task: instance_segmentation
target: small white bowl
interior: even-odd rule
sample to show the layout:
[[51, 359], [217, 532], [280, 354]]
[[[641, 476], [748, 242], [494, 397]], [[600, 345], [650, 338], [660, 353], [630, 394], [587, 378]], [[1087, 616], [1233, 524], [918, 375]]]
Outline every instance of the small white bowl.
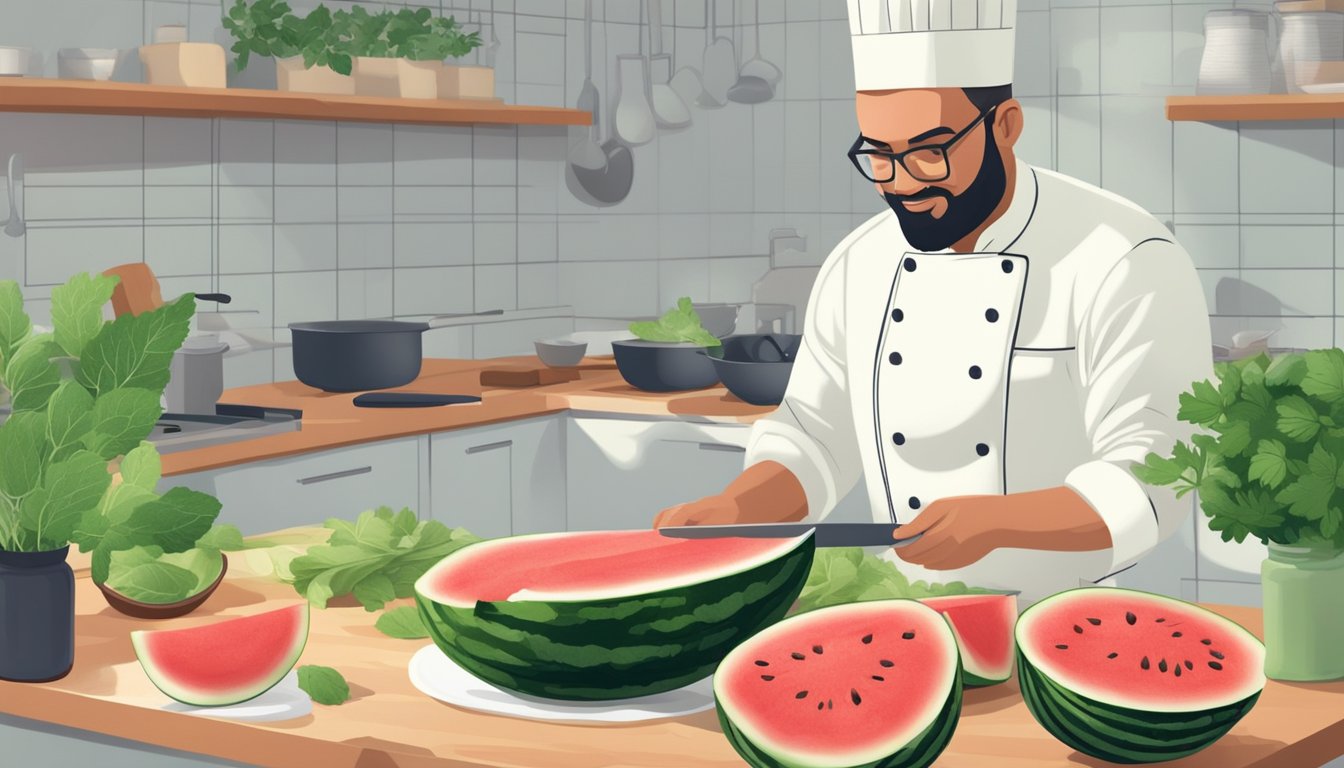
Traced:
[[586, 342], [562, 339], [535, 340], [534, 345], [538, 356], [544, 364], [550, 367], [570, 367], [578, 365], [582, 360], [588, 346]]
[[0, 76], [7, 77], [21, 77], [27, 75], [31, 56], [31, 49], [19, 47], [0, 46]]
[[115, 49], [81, 48], [67, 48], [58, 50], [58, 76], [63, 79], [94, 80], [105, 81], [110, 79], [115, 69], [119, 52]]

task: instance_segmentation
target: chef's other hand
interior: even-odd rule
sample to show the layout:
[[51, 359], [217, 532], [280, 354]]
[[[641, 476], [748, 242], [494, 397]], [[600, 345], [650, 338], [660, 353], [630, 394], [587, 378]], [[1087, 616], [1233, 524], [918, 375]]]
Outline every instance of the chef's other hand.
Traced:
[[936, 570], [950, 570], [968, 566], [978, 561], [995, 548], [1009, 545], [1000, 530], [1004, 517], [1002, 496], [985, 495], [952, 497], [936, 500], [917, 515], [913, 521], [900, 527], [894, 535], [898, 541], [922, 534], [921, 538], [911, 543], [895, 547], [895, 552], [902, 560]]
[[661, 511], [654, 519], [654, 528], [667, 526], [732, 524], [738, 522], [741, 512], [739, 505], [735, 499], [725, 494], [716, 494], [688, 503], [680, 504]]

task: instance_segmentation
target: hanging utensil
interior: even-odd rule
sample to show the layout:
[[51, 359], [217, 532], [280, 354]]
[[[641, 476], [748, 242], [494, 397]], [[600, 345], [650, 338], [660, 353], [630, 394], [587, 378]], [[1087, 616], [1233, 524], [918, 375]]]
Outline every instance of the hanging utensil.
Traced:
[[602, 152], [600, 144], [600, 118], [599, 113], [600, 97], [592, 78], [592, 0], [585, 0], [585, 80], [576, 104], [578, 110], [590, 113], [592, 121], [586, 138], [571, 148], [568, 159], [571, 166], [596, 171], [601, 170], [606, 165], [606, 155]]
[[[569, 169], [572, 183], [570, 187], [580, 199], [592, 205], [604, 207], [619, 203], [627, 197], [633, 184], [633, 152], [616, 136], [614, 115], [607, 124], [607, 137], [600, 147], [607, 160], [601, 169], [588, 169], [571, 165]], [[604, 23], [604, 47], [606, 40]]]
[[7, 183], [10, 212], [9, 218], [4, 224], [4, 233], [15, 238], [22, 236], [26, 233], [26, 225], [23, 214], [23, 204], [22, 195], [18, 188], [18, 181], [23, 175], [23, 167], [22, 156], [13, 153], [8, 159]]
[[769, 101], [775, 95], [775, 85], [781, 73], [774, 65], [760, 58], [759, 0], [757, 0], [755, 8], [755, 51], [753, 57], [744, 63], [739, 73], [738, 80], [728, 92], [728, 99], [736, 103], [753, 104]]
[[497, 38], [496, 29], [497, 18], [495, 14], [495, 0], [491, 0], [490, 7], [490, 31], [489, 42], [484, 46], [486, 50], [486, 66], [493, 69], [495, 66], [497, 52], [501, 45], [501, 41]]
[[650, 90], [653, 114], [658, 127], [666, 129], [673, 129], [685, 127], [691, 123], [691, 115], [687, 104], [671, 85], [673, 66], [671, 55], [663, 53], [662, 14], [662, 0], [647, 0], [650, 20], [650, 54], [649, 61], [651, 85]]
[[712, 29], [712, 39], [704, 53], [703, 68], [704, 72], [703, 79], [704, 90], [700, 100], [701, 106], [712, 108], [722, 107], [727, 101], [728, 92], [737, 81], [738, 65], [734, 45], [730, 38], [719, 35], [717, 24], [717, 0], [713, 4], [711, 21]]
[[617, 89], [615, 115], [615, 134], [628, 146], [638, 146], [650, 142], [655, 134], [656, 124], [650, 103], [648, 62], [644, 55], [643, 33], [644, 29], [644, 5], [640, 3], [639, 53], [617, 55]]
[[782, 77], [782, 72], [778, 67], [761, 56], [760, 19], [759, 20], [760, 1], [756, 0], [755, 5], [755, 19], [754, 23], [755, 35], [754, 41], [755, 49], [753, 56], [743, 64], [740, 73], [744, 76], [758, 77], [767, 82], [773, 91], [777, 86]]

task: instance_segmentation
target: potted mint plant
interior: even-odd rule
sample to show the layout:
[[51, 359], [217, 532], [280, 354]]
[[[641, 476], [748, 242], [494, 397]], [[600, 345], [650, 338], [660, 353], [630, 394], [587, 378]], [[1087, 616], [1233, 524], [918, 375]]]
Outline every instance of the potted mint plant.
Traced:
[[58, 679], [73, 665], [74, 575], [66, 560], [71, 542], [92, 553], [95, 576], [109, 569], [113, 552], [138, 545], [151, 536], [183, 551], [207, 532], [220, 506], [212, 497], [179, 488], [153, 499], [104, 507], [103, 502], [114, 482], [110, 464], [139, 446], [156, 424], [173, 354], [187, 335], [196, 304], [190, 294], [150, 312], [104, 321], [103, 310], [118, 279], [81, 273], [51, 292], [52, 333], [35, 333], [16, 282], [0, 280], [0, 402], [4, 407], [0, 436], [0, 624], [10, 631], [0, 632], [0, 678], [28, 682]]
[[355, 93], [351, 56], [344, 50], [344, 42], [330, 10], [321, 4], [303, 17], [295, 15], [285, 0], [257, 0], [250, 4], [245, 0], [235, 0], [233, 6], [224, 12], [222, 23], [234, 39], [233, 50], [237, 69], [241, 71], [248, 66], [253, 55], [274, 58], [276, 70], [276, 88], [282, 91], [349, 95]]
[[1272, 358], [1265, 355], [1215, 365], [1217, 384], [1203, 380], [1181, 395], [1178, 418], [1199, 427], [1189, 442], [1177, 442], [1168, 456], [1150, 453], [1135, 474], [1150, 484], [1174, 486], [1178, 496], [1195, 490], [1209, 525], [1225, 541], [1257, 539], [1268, 546], [1268, 556], [1261, 566], [1267, 675], [1273, 679], [1306, 681], [1344, 678], [1344, 612], [1339, 609], [1344, 590], [1344, 350], [1324, 349]]
[[435, 17], [428, 8], [403, 8], [395, 12], [388, 11], [372, 14], [360, 6], [354, 6], [348, 11], [337, 11], [334, 22], [344, 42], [345, 49], [353, 58], [357, 93], [364, 95], [425, 99], [441, 98], [445, 91], [455, 91], [460, 78], [458, 71], [445, 65], [446, 59], [462, 57], [481, 44], [478, 34], [464, 34], [453, 17]]

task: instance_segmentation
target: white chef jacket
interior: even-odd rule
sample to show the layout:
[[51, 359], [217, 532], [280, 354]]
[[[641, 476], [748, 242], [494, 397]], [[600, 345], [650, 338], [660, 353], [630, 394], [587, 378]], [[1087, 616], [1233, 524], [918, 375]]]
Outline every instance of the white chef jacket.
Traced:
[[1079, 494], [1107, 524], [1114, 546], [1103, 551], [1067, 552], [1000, 548], [966, 569], [931, 570], [890, 557], [910, 579], [1020, 590], [1020, 608], [1061, 590], [1103, 582], [1132, 565], [1178, 528], [1190, 509], [1168, 488], [1143, 485], [1128, 468], [1152, 451], [1165, 453], [1192, 429], [1176, 419], [1179, 393], [1212, 374], [1209, 316], [1193, 262], [1163, 225], [1131, 202], [1080, 181], [1019, 162], [1010, 207], [980, 235], [975, 253], [919, 252], [908, 246], [894, 213], [888, 210], [868, 220], [837, 246], [821, 268], [811, 294], [801, 344], [782, 405], [752, 426], [745, 461], [777, 461], [796, 475], [806, 494], [809, 521], [823, 520], [864, 474], [875, 521], [909, 522], [933, 501], [946, 496], [1013, 493], [1064, 485]]

